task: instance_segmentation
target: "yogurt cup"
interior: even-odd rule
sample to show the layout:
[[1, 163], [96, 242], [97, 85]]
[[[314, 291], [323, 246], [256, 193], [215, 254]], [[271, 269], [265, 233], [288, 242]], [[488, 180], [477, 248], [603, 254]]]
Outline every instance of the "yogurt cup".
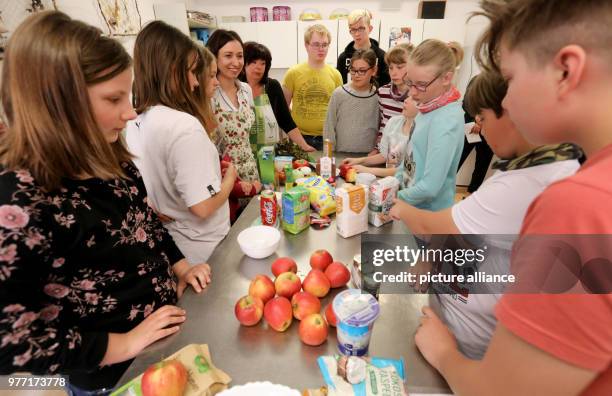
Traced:
[[338, 320], [337, 329], [338, 348], [342, 354], [352, 356], [362, 356], [367, 354], [372, 330], [374, 322], [378, 317], [380, 313], [380, 307], [378, 301], [371, 295], [367, 293], [362, 293], [360, 289], [348, 289], [338, 294], [333, 301], [333, 309]]

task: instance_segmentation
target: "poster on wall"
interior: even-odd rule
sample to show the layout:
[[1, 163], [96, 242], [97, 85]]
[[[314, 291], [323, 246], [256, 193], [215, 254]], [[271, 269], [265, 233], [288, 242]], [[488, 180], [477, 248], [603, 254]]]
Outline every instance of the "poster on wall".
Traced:
[[135, 35], [141, 30], [142, 20], [137, 0], [96, 0], [97, 4], [111, 36]]
[[411, 42], [412, 31], [411, 27], [393, 27], [390, 29], [389, 40], [389, 48], [391, 48], [398, 44], [407, 43]]

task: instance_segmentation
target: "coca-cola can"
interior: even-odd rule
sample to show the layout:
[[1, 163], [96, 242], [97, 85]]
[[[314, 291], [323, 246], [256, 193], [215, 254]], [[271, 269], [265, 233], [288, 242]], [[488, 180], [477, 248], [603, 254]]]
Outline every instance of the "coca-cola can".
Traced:
[[275, 192], [271, 190], [264, 190], [261, 194], [260, 199], [260, 203], [261, 221], [262, 225], [275, 226], [277, 221], [277, 216], [278, 204], [276, 198]]

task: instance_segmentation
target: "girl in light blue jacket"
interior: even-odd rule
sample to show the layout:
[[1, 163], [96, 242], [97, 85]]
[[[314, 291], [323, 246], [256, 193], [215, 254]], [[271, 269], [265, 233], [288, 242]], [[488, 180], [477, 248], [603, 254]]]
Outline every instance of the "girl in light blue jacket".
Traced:
[[414, 121], [416, 125], [409, 142], [406, 155], [396, 174], [400, 182], [399, 198], [418, 208], [432, 210], [439, 210], [451, 207], [454, 201], [457, 167], [463, 147], [464, 125], [464, 115], [460, 101], [461, 95], [452, 83], [455, 70], [463, 58], [463, 51], [458, 43], [446, 43], [432, 38], [421, 43], [412, 53], [409, 58], [406, 79], [411, 98], [416, 102], [419, 113]]

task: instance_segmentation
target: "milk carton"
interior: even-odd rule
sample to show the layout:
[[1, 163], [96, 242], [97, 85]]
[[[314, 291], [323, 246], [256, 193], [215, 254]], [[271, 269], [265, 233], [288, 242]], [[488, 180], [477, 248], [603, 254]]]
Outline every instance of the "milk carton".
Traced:
[[364, 185], [354, 185], [347, 183], [340, 188], [336, 189], [336, 225], [338, 234], [345, 238], [364, 232], [368, 231], [368, 191]]
[[399, 188], [399, 182], [394, 176], [389, 176], [375, 181], [369, 186], [369, 192], [368, 217], [369, 223], [377, 227], [381, 226], [392, 221], [389, 212], [393, 204], [393, 200], [396, 196]]
[[310, 221], [310, 208], [309, 191], [301, 186], [297, 186], [289, 190], [282, 193], [282, 228], [287, 231], [293, 234], [296, 234], [309, 227]]

